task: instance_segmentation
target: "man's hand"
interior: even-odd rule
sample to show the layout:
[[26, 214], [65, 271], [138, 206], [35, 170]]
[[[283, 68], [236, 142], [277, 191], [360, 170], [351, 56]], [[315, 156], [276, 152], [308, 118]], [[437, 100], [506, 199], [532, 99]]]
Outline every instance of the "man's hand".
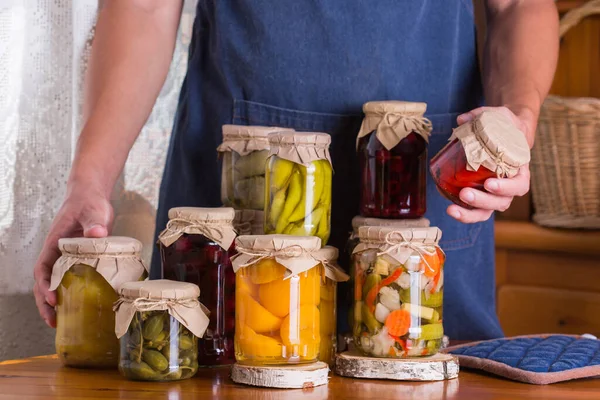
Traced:
[[101, 191], [88, 187], [79, 187], [71, 190], [53, 222], [34, 269], [34, 276], [35, 280], [34, 293], [39, 313], [49, 327], [56, 327], [56, 317], [54, 307], [56, 303], [56, 292], [49, 291], [50, 281], [53, 266], [60, 255], [57, 242], [60, 238], [81, 236], [90, 237], [106, 237], [113, 217], [113, 211], [109, 201]]
[[[469, 188], [462, 189], [459, 195], [461, 200], [476, 208], [471, 211], [457, 205], [448, 206], [447, 213], [454, 218], [464, 223], [473, 223], [488, 220], [492, 215], [494, 211], [505, 211], [510, 205], [515, 196], [523, 196], [529, 191], [530, 181], [529, 165], [524, 165], [513, 178], [491, 178], [485, 181], [484, 186], [487, 192]], [[516, 114], [507, 107], [481, 107], [459, 116], [457, 122], [461, 125], [471, 120], [486, 110], [494, 109], [510, 117], [518, 128], [526, 135], [530, 148], [533, 144], [533, 134], [535, 130], [535, 115], [529, 109], [514, 107]]]

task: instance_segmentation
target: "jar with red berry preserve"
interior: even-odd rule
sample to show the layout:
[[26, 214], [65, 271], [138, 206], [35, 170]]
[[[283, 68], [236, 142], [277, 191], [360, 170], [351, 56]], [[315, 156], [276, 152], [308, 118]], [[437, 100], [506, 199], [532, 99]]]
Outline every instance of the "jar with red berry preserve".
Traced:
[[432, 128], [431, 122], [424, 116], [426, 109], [426, 103], [394, 101], [365, 102], [363, 109], [365, 116], [357, 140], [357, 146], [361, 178], [360, 214], [365, 217], [386, 218], [420, 218], [426, 213], [426, 182], [428, 138]]
[[233, 224], [235, 211], [229, 207], [215, 208], [200, 208], [182, 207], [169, 210], [169, 221], [165, 229], [159, 236], [159, 241], [162, 265], [162, 274], [164, 279], [194, 283], [200, 287], [200, 302], [210, 310], [210, 322], [205, 334], [198, 342], [198, 362], [200, 366], [209, 366], [235, 363], [234, 348], [235, 316], [235, 277], [230, 260], [235, 252], [233, 242], [236, 236]]
[[471, 121], [460, 126], [454, 130], [449, 143], [431, 160], [430, 165], [431, 174], [441, 194], [454, 203], [468, 209], [474, 208], [460, 200], [459, 194], [462, 189], [467, 187], [485, 191], [484, 182], [490, 178], [507, 178], [514, 177], [522, 166], [528, 164], [530, 160], [530, 149], [524, 133], [517, 128], [510, 117], [498, 111], [489, 110], [482, 113]]

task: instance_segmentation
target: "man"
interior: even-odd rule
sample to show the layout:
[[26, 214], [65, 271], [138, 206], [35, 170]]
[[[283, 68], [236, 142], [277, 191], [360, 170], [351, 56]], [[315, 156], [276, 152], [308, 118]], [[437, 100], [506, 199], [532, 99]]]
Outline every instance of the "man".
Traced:
[[[362, 103], [374, 100], [425, 101], [434, 127], [429, 146], [430, 157], [442, 149], [457, 122], [462, 124], [480, 112], [484, 94], [488, 107], [498, 107], [516, 122], [532, 147], [537, 117], [552, 80], [558, 51], [557, 14], [553, 0], [485, 0], [487, 23], [482, 85], [476, 51], [473, 5], [470, 0], [380, 0], [376, 1], [254, 0], [199, 0], [190, 51], [188, 71], [182, 90], [162, 183], [156, 230], [164, 228], [168, 209], [175, 206], [220, 206], [219, 175], [216, 148], [221, 139], [221, 126], [226, 123], [290, 127], [302, 131], [323, 131], [332, 134], [331, 152], [335, 170], [331, 244], [341, 247], [357, 209], [355, 138], [360, 125]], [[86, 122], [81, 134], [68, 183], [67, 197], [53, 224], [35, 269], [35, 295], [40, 314], [50, 326], [55, 326], [55, 294], [47, 291], [52, 265], [58, 255], [57, 239], [72, 236], [102, 237], [108, 234], [113, 214], [108, 198], [132, 145], [149, 114], [166, 75], [171, 58], [182, 5], [181, 0], [106, 0], [99, 16], [89, 69], [85, 114]], [[454, 339], [483, 339], [502, 335], [495, 312], [493, 212], [506, 210], [514, 197], [525, 194], [529, 190], [529, 169], [525, 166], [513, 179], [489, 179], [485, 185], [489, 193], [464, 188], [460, 199], [476, 208], [471, 211], [445, 202], [428, 180], [428, 218], [444, 231], [442, 246], [447, 253], [444, 322], [447, 334]], [[159, 266], [154, 262], [152, 276], [157, 276]]]

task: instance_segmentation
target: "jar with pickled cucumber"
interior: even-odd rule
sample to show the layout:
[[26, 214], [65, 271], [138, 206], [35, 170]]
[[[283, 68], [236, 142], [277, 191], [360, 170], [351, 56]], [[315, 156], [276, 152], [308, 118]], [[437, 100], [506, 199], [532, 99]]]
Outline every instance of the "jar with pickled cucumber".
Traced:
[[330, 223], [332, 187], [332, 166], [329, 152], [330, 136], [324, 133], [313, 133], [282, 132], [269, 135], [270, 149], [270, 156], [268, 160], [266, 174], [265, 227], [265, 234], [284, 234], [300, 236], [318, 236], [325, 246], [330, 236]]
[[90, 368], [116, 368], [118, 364], [118, 341], [114, 334], [115, 318], [112, 305], [118, 298], [117, 291], [125, 282], [141, 280], [147, 278], [147, 270], [141, 258], [142, 243], [132, 238], [122, 237], [109, 237], [100, 239], [82, 238], [68, 238], [60, 239], [58, 245], [62, 254], [53, 267], [50, 289], [57, 292], [55, 345], [57, 354], [63, 365], [71, 367]]
[[222, 129], [223, 135], [223, 141], [217, 150], [221, 154], [222, 166], [221, 199], [224, 205], [240, 209], [248, 209], [263, 210], [265, 193], [265, 167], [269, 151], [268, 134], [280, 131], [294, 131], [290, 129], [275, 127], [230, 125], [224, 125]]
[[442, 318], [445, 255], [438, 244], [441, 237], [441, 231], [436, 227], [423, 228], [362, 227], [359, 230], [359, 243], [354, 250], [353, 261], [355, 290], [354, 315], [354, 346], [365, 355], [372, 357], [406, 358], [427, 356], [436, 354], [442, 346], [443, 333]]
[[325, 271], [325, 275], [321, 282], [320, 299], [319, 309], [320, 315], [320, 330], [321, 336], [319, 356], [319, 360], [329, 364], [332, 368], [337, 350], [337, 322], [336, 318], [337, 300], [337, 288], [338, 282], [345, 282], [350, 278], [337, 264], [339, 253], [335, 247], [329, 246], [325, 246], [316, 253], [315, 257], [321, 261]]
[[237, 362], [251, 364], [294, 364], [315, 362], [319, 356], [321, 336], [321, 319], [320, 315], [321, 285], [324, 272], [322, 263], [316, 257], [314, 253], [321, 249], [321, 240], [317, 237], [307, 236], [268, 235], [240, 236], [236, 239], [236, 249], [238, 253], [231, 259], [236, 273], [236, 318], [235, 353]]
[[235, 210], [235, 217], [233, 221], [233, 225], [235, 230], [238, 235], [262, 235], [264, 232], [264, 211], [252, 210], [245, 209], [243, 210]]
[[208, 325], [208, 312], [198, 300], [200, 293], [198, 286], [190, 283], [161, 280], [129, 283], [122, 286], [119, 301], [115, 304], [116, 318], [114, 332], [120, 341], [120, 351], [119, 370], [123, 376], [131, 380], [150, 381], [171, 381], [189, 378], [195, 375], [198, 369], [198, 337], [202, 337]]
[[230, 259], [234, 252], [233, 242], [236, 235], [233, 224], [235, 212], [230, 207], [208, 208], [179, 207], [169, 210], [169, 221], [165, 229], [159, 236], [159, 242], [162, 265], [162, 277], [170, 280], [193, 283], [199, 286], [201, 291], [200, 300], [210, 311], [210, 324], [203, 338], [198, 341], [198, 363], [202, 366], [209, 366], [231, 364], [235, 362], [234, 352], [235, 310], [235, 278]]

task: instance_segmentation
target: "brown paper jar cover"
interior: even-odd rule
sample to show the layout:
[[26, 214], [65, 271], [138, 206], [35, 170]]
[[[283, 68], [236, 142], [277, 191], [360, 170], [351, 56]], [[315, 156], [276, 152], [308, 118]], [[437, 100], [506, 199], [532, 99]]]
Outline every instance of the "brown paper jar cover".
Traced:
[[218, 146], [217, 151], [221, 152], [232, 151], [244, 156], [256, 151], [269, 150], [269, 145], [268, 135], [273, 133], [286, 131], [293, 132], [293, 129], [277, 127], [257, 126], [235, 125], [227, 124], [222, 126], [223, 142]]
[[339, 250], [332, 246], [325, 246], [319, 250], [315, 253], [315, 257], [322, 262], [325, 269], [325, 276], [330, 279], [336, 282], [343, 282], [348, 281], [350, 277], [338, 266], [337, 262], [339, 255]]
[[115, 325], [115, 335], [120, 339], [127, 331], [135, 312], [157, 311], [166, 310], [170, 315], [181, 323], [196, 336], [201, 338], [209, 324], [208, 310], [198, 301], [200, 290], [198, 286], [191, 283], [166, 280], [152, 280], [148, 281], [129, 282], [121, 286], [120, 298], [115, 305], [116, 318]]
[[327, 160], [331, 165], [331, 159], [329, 150], [329, 146], [331, 142], [331, 137], [328, 133], [312, 132], [280, 132], [269, 135], [270, 151], [269, 156], [274, 155], [292, 162], [306, 166], [312, 162], [318, 160]]
[[105, 238], [63, 238], [59, 240], [58, 247], [62, 254], [55, 263], [51, 274], [50, 290], [56, 290], [61, 282], [64, 275], [73, 265], [80, 264], [87, 265], [94, 268], [117, 292], [125, 282], [136, 281], [148, 271], [141, 258], [142, 243], [134, 238], [110, 236]]
[[184, 234], [200, 234], [220, 245], [224, 250], [228, 250], [236, 237], [236, 233], [233, 224], [235, 213], [234, 209], [229, 207], [209, 208], [183, 207], [171, 208], [168, 214], [169, 220], [166, 227], [159, 235], [158, 240], [164, 245], [168, 247], [172, 244]]

